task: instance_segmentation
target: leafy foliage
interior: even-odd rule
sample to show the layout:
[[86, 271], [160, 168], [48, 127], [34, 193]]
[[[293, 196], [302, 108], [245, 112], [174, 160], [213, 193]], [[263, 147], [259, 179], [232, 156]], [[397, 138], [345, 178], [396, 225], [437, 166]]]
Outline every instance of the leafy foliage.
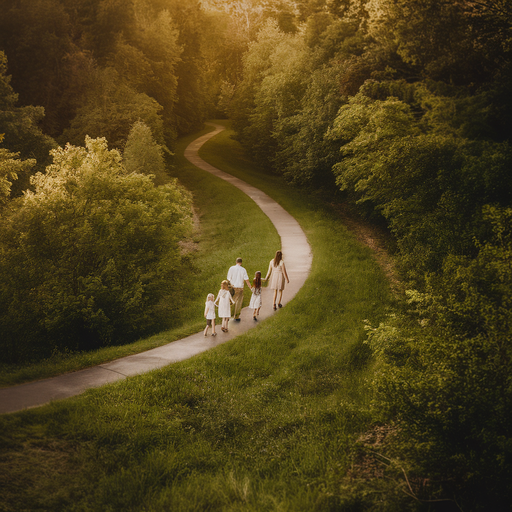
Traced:
[[105, 136], [113, 148], [122, 149], [126, 142], [131, 126], [136, 122], [140, 120], [150, 127], [158, 141], [163, 142], [163, 121], [161, 113], [161, 107], [155, 100], [144, 93], [138, 93], [120, 79], [116, 71], [112, 67], [97, 71], [95, 87], [89, 92], [84, 105], [79, 108], [76, 116], [68, 129], [64, 131], [61, 139], [78, 145], [86, 136], [95, 137]]
[[[49, 162], [48, 152], [56, 145], [52, 138], [42, 132], [39, 125], [44, 116], [44, 110], [40, 107], [27, 106], [23, 107], [18, 106], [18, 95], [14, 91], [10, 83], [12, 78], [7, 75], [7, 59], [4, 52], [0, 52], [0, 133], [2, 137], [0, 143], [8, 149], [1, 149], [4, 161], [12, 158], [8, 155], [11, 151], [24, 159], [31, 159], [32, 165], [23, 167], [27, 171], [34, 165], [36, 170], [42, 170]], [[30, 173], [26, 172], [18, 173], [22, 170], [18, 166], [17, 177], [18, 181], [13, 188], [13, 194], [18, 195], [28, 186]]]
[[275, 133], [279, 144], [275, 160], [275, 165], [288, 181], [295, 184], [333, 187], [334, 177], [332, 173], [332, 167], [339, 157], [339, 146], [337, 142], [325, 136], [328, 129], [345, 99], [339, 95], [339, 81], [343, 71], [339, 67], [322, 67], [310, 73], [307, 85], [307, 90], [302, 99], [301, 104], [294, 115], [281, 118], [276, 122]]
[[[199, 127], [205, 118], [207, 107], [207, 98], [204, 79], [205, 67], [203, 30], [209, 20], [196, 1], [137, 0], [129, 3], [113, 0], [96, 0], [73, 2], [66, 0], [38, 0], [34, 2], [6, 2], [0, 22], [0, 46], [9, 57], [14, 87], [20, 95], [21, 105], [42, 105], [47, 115], [38, 119], [46, 132], [59, 139], [71, 123], [74, 132], [84, 117], [83, 109], [91, 109], [91, 96], [96, 96], [104, 74], [112, 75], [108, 68], [114, 68], [120, 83], [115, 89], [126, 92], [125, 85], [136, 94], [145, 94], [159, 105], [164, 123], [165, 143], [172, 148], [178, 135]], [[135, 119], [119, 133], [88, 133], [92, 136], [106, 136], [111, 143], [123, 139]], [[108, 117], [102, 119], [97, 111], [95, 128], [103, 129], [113, 120]], [[114, 129], [125, 119], [123, 115], [120, 119], [114, 119]], [[81, 140], [78, 133], [71, 133]]]
[[108, 151], [106, 140], [86, 138], [86, 148], [70, 146], [53, 151], [54, 163], [43, 173], [36, 174], [32, 179], [35, 191], [26, 193], [19, 206], [2, 224], [1, 278], [2, 282], [1, 302], [2, 350], [8, 359], [27, 357], [28, 353], [43, 354], [54, 347], [89, 348], [128, 340], [162, 327], [172, 308], [172, 290], [179, 279], [180, 252], [178, 242], [190, 227], [190, 202], [188, 197], [175, 183], [156, 188], [149, 177], [136, 173], [127, 173], [121, 163], [121, 157], [116, 150]]
[[418, 121], [411, 106], [394, 98], [383, 101], [367, 98], [364, 87], [361, 93], [350, 99], [349, 103], [341, 108], [329, 136], [345, 142], [341, 149], [342, 160], [333, 167], [339, 187], [356, 195], [359, 202], [367, 201], [387, 219], [400, 247], [404, 265], [419, 283], [425, 273], [439, 270], [445, 257], [450, 254], [471, 254], [473, 250], [472, 237], [481, 235], [481, 209], [487, 203], [510, 204], [509, 172], [512, 154], [509, 144], [469, 140], [456, 135], [455, 131], [444, 129], [433, 109]]
[[[0, 46], [8, 55], [13, 91], [3, 55], [0, 60], [0, 133], [5, 133], [0, 165], [3, 202], [12, 187], [15, 196], [29, 185], [21, 179], [36, 158], [41, 171], [52, 143], [38, 127], [65, 142], [81, 143], [85, 136], [107, 137], [113, 148], [124, 149], [128, 168], [159, 174], [163, 144], [172, 149], [176, 136], [198, 127], [211, 112], [231, 115], [239, 140], [267, 172], [281, 173], [294, 186], [320, 189], [348, 203], [370, 218], [385, 223], [394, 237], [402, 278], [411, 289], [409, 303], [396, 319], [369, 334], [379, 371], [377, 409], [384, 412], [383, 421], [397, 424], [404, 435], [388, 450], [408, 459], [416, 472], [440, 483], [427, 499], [449, 493], [456, 502], [501, 506], [500, 500], [509, 497], [510, 433], [503, 419], [510, 414], [509, 351], [510, 282], [508, 277], [512, 151], [512, 31], [510, 2], [503, 0], [460, 1], [416, 0], [242, 0], [235, 2], [220, 0], [136, 0], [127, 3], [119, 0], [24, 0], [6, 3], [0, 22]], [[143, 295], [161, 282], [159, 271], [147, 270], [150, 281], [135, 276], [123, 311], [118, 265], [126, 265], [123, 243], [102, 273], [82, 274], [76, 270], [88, 265], [61, 263], [68, 276], [57, 279], [55, 255], [71, 258], [71, 232], [89, 252], [87, 230], [96, 223], [87, 216], [87, 229], [72, 216], [91, 200], [77, 206], [70, 198], [43, 208], [38, 191], [3, 209], [1, 263], [3, 323], [11, 341], [22, 338], [24, 347], [33, 347], [41, 333], [60, 342], [70, 331], [98, 343], [114, 341], [119, 333], [136, 336], [130, 318], [156, 307], [161, 294]], [[106, 216], [113, 222], [129, 222], [121, 200]], [[140, 190], [154, 190], [149, 177], [112, 173], [144, 184]], [[115, 315], [104, 303], [118, 304]], [[30, 232], [37, 244], [19, 235]], [[40, 177], [33, 181], [35, 187], [43, 187]], [[77, 148], [68, 151], [85, 159]], [[138, 326], [149, 324], [142, 315]]]
[[[0, 205], [3, 205], [7, 201], [11, 194], [11, 189], [13, 181], [18, 179], [19, 174], [28, 174], [35, 164], [35, 160], [27, 160], [23, 161], [19, 159], [19, 154], [10, 152], [7, 150], [2, 148], [0, 151]], [[3, 137], [0, 136], [0, 143]]]
[[163, 147], [157, 143], [154, 139], [150, 128], [141, 121], [137, 121], [132, 127], [129, 134], [123, 154], [123, 160], [125, 168], [129, 173], [133, 172], [150, 175], [153, 177], [155, 184], [162, 185], [166, 183], [167, 179]]
[[[512, 432], [509, 419], [512, 414], [511, 375], [512, 365], [512, 326], [510, 321], [512, 276], [511, 268], [512, 244], [512, 210], [486, 206], [483, 216], [492, 229], [492, 237], [484, 244], [479, 244], [476, 258], [452, 257], [446, 262], [442, 272], [430, 280], [428, 294], [409, 293], [409, 314], [370, 330], [369, 342], [379, 358], [380, 365], [375, 384], [378, 389], [375, 406], [385, 420], [393, 419], [400, 429], [400, 440], [409, 456], [422, 460], [416, 471], [425, 471], [438, 482], [442, 492], [454, 495], [464, 509], [464, 504], [473, 504], [473, 510], [507, 510], [512, 496]], [[417, 450], [416, 446], [421, 446], [421, 455]]]
[[54, 137], [58, 135], [61, 115], [67, 119], [65, 98], [62, 93], [66, 86], [68, 71], [66, 56], [75, 52], [73, 41], [70, 16], [62, 2], [50, 0], [23, 0], [19, 2], [3, 2], [0, 23], [0, 47], [7, 56], [14, 89], [19, 93], [21, 106], [36, 105], [42, 106], [47, 114], [43, 122], [44, 131]]
[[[381, 320], [390, 298], [385, 277], [367, 252], [321, 202], [298, 191], [291, 192], [278, 177], [261, 177], [229, 132], [216, 137], [201, 150], [202, 158], [278, 198], [297, 218], [307, 233], [315, 256], [312, 275], [301, 292], [280, 313], [244, 335], [190, 359], [38, 409], [0, 416], [0, 481], [5, 489], [0, 502], [7, 508], [159, 510], [369, 510], [374, 493], [363, 487], [356, 493], [351, 476], [353, 445], [371, 418], [363, 408], [369, 390], [364, 380], [369, 352], [362, 343], [364, 331], [360, 319]], [[192, 292], [203, 290], [190, 317], [192, 322], [201, 321], [206, 291], [225, 276], [226, 264], [241, 251], [251, 273], [271, 258], [279, 238], [248, 196], [190, 165], [175, 168], [192, 189], [200, 212], [207, 211], [201, 243], [200, 278], [191, 279]], [[412, 500], [404, 495], [400, 502]], [[340, 281], [331, 277], [342, 274]]]

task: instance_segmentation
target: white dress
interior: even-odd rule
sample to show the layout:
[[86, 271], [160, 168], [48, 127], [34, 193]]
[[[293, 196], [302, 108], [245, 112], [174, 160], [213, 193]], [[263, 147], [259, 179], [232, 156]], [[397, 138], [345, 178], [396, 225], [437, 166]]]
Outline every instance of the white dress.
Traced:
[[215, 309], [215, 304], [213, 300], [208, 300], [210, 301], [206, 301], [205, 306], [206, 311], [207, 311], [206, 315], [206, 319], [209, 320], [213, 320], [216, 318]]
[[269, 268], [267, 274], [270, 274], [270, 281], [269, 285], [270, 289], [277, 290], [283, 290], [285, 287], [285, 279], [283, 265], [284, 267], [284, 262], [282, 259], [276, 267], [274, 264], [274, 260], [272, 259], [269, 264]]
[[250, 300], [249, 309], [257, 309], [261, 307], [262, 305], [262, 301], [261, 296], [262, 288], [257, 288], [253, 287], [252, 289], [251, 287], [252, 295]]
[[218, 313], [219, 317], [224, 318], [231, 318], [231, 311], [230, 304], [234, 302], [230, 293], [228, 290], [221, 289], [219, 292], [215, 302], [218, 304]]

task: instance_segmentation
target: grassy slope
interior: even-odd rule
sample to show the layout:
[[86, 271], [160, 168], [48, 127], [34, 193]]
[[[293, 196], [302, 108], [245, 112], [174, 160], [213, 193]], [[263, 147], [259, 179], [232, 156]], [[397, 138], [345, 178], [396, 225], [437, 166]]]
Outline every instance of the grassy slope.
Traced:
[[[259, 174], [225, 132], [213, 140], [202, 153], [215, 164], [266, 190], [297, 218], [305, 230], [313, 248], [314, 260], [311, 276], [294, 301], [276, 315], [248, 333], [198, 357], [46, 407], [0, 418], [0, 487], [10, 489], [3, 497], [4, 510], [30, 509], [77, 510], [355, 510], [367, 498], [345, 488], [347, 472], [352, 462], [354, 441], [368, 425], [367, 403], [368, 351], [364, 343], [363, 319], [380, 320], [390, 305], [389, 286], [366, 248], [359, 245], [338, 220], [302, 192], [287, 189], [279, 179]], [[188, 178], [202, 212], [210, 212], [229, 199], [201, 172], [190, 169]], [[226, 230], [219, 212], [218, 227], [202, 233], [211, 244], [212, 264], [218, 261], [214, 240], [225, 243], [223, 257], [229, 259], [238, 252], [239, 230]], [[249, 228], [250, 239], [265, 239], [265, 232]]]

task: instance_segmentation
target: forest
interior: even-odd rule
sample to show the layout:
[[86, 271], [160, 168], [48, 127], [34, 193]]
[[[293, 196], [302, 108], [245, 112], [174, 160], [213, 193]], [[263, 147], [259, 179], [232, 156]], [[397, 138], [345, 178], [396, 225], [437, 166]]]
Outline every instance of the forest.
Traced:
[[187, 264], [178, 243], [190, 234], [192, 198], [176, 180], [165, 180], [178, 138], [198, 130], [208, 118], [230, 118], [238, 140], [264, 171], [281, 176], [289, 186], [345, 206], [354, 214], [386, 231], [404, 291], [395, 310], [381, 325], [366, 325], [367, 343], [375, 363], [372, 409], [378, 423], [394, 427], [389, 451], [409, 461], [448, 495], [462, 495], [474, 510], [507, 510], [512, 499], [512, 52], [512, 4], [502, 0], [0, 0], [0, 349], [6, 362], [15, 363], [46, 357], [55, 350], [89, 350], [108, 344], [123, 343], [167, 327]]

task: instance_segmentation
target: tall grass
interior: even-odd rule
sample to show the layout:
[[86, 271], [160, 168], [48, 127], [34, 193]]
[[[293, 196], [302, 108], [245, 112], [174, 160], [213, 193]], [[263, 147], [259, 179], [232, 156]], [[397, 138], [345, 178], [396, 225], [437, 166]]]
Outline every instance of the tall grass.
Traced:
[[[371, 422], [368, 407], [369, 392], [367, 378], [372, 373], [371, 356], [364, 342], [363, 320], [378, 322], [392, 306], [389, 286], [367, 248], [360, 246], [333, 214], [300, 191], [290, 190], [276, 178], [260, 174], [243, 156], [227, 132], [211, 141], [202, 154], [219, 167], [231, 170], [250, 183], [266, 183], [268, 193], [277, 198], [300, 221], [308, 236], [314, 255], [311, 275], [294, 300], [276, 315], [228, 343], [186, 361], [35, 410], [0, 417], [0, 486], [7, 490], [2, 499], [3, 510], [31, 509], [52, 510], [292, 511], [369, 510], [375, 502], [373, 486], [350, 479], [350, 470], [356, 458], [355, 441]], [[209, 212], [228, 200], [198, 171], [190, 169], [189, 180], [201, 212]], [[217, 261], [215, 240], [226, 240], [221, 226], [212, 230], [212, 264]], [[228, 258], [243, 249], [227, 244], [223, 257]]]

